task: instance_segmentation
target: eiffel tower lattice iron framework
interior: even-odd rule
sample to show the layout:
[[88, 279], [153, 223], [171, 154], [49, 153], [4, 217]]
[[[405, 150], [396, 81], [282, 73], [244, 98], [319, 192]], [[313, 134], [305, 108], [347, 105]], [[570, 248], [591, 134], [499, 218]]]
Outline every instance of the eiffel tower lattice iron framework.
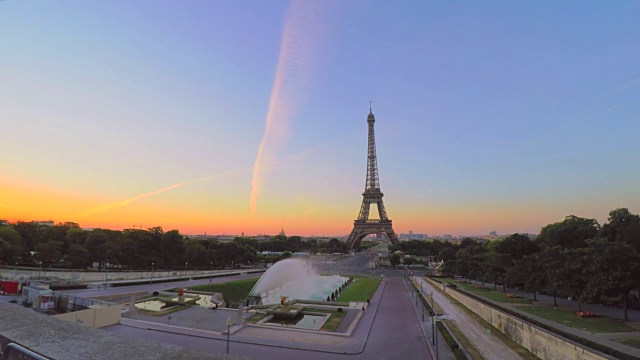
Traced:
[[[370, 112], [367, 118], [368, 128], [368, 151], [366, 181], [365, 190], [363, 194], [363, 200], [358, 218], [354, 223], [354, 227], [347, 240], [347, 244], [350, 249], [357, 247], [363, 238], [368, 235], [375, 234], [383, 234], [394, 244], [399, 243], [398, 238], [392, 228], [392, 222], [388, 217], [382, 200], [383, 194], [380, 189], [377, 165], [377, 161], [374, 128], [375, 118], [370, 107]], [[370, 208], [372, 203], [376, 204], [379, 215], [379, 219], [369, 219]]]

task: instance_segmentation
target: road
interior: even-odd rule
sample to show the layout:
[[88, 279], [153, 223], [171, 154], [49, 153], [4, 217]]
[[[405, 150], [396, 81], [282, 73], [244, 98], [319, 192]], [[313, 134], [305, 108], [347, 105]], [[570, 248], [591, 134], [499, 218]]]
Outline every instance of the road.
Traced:
[[416, 277], [413, 279], [419, 283], [426, 293], [432, 293], [435, 304], [440, 307], [444, 316], [456, 324], [458, 328], [480, 353], [487, 359], [503, 359], [507, 360], [514, 359], [521, 359], [521, 357], [499, 339], [486, 330], [487, 329], [476, 321], [466, 312], [457, 305], [450, 299], [438, 291], [427, 281], [420, 277]]

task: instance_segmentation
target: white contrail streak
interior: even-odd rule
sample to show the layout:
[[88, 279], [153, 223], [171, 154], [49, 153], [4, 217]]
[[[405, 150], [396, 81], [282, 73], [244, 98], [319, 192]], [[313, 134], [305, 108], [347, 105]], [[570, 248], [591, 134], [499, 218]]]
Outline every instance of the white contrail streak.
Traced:
[[303, 98], [303, 94], [306, 88], [307, 77], [309, 73], [308, 69], [313, 59], [314, 47], [317, 42], [312, 38], [318, 35], [318, 17], [313, 7], [315, 3], [304, 1], [292, 1], [290, 6], [282, 36], [279, 58], [265, 122], [265, 131], [257, 153], [253, 171], [252, 188], [250, 197], [251, 215], [255, 214], [258, 196], [260, 192], [263, 177], [262, 170], [266, 167], [272, 166], [276, 155], [289, 134], [289, 123], [292, 119], [296, 110]]

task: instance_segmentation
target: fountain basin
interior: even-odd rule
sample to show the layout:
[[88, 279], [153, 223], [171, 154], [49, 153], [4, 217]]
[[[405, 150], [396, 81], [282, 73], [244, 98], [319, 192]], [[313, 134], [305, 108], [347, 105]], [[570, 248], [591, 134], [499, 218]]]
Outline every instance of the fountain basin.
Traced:
[[272, 315], [286, 317], [293, 318], [299, 315], [304, 308], [299, 306], [288, 306], [276, 305], [267, 309], [266, 312], [267, 314]]
[[270, 315], [259, 321], [256, 325], [262, 325], [286, 328], [292, 328], [319, 331], [332, 315], [330, 314], [311, 312], [301, 312], [300, 314], [294, 317], [285, 317]]

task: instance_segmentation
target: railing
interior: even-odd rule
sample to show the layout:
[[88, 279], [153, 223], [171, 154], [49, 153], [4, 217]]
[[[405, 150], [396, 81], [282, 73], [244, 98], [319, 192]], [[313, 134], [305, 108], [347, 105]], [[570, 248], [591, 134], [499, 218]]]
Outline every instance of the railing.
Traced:
[[0, 360], [50, 360], [50, 359], [40, 355], [24, 347], [14, 343], [9, 343], [0, 354]]

